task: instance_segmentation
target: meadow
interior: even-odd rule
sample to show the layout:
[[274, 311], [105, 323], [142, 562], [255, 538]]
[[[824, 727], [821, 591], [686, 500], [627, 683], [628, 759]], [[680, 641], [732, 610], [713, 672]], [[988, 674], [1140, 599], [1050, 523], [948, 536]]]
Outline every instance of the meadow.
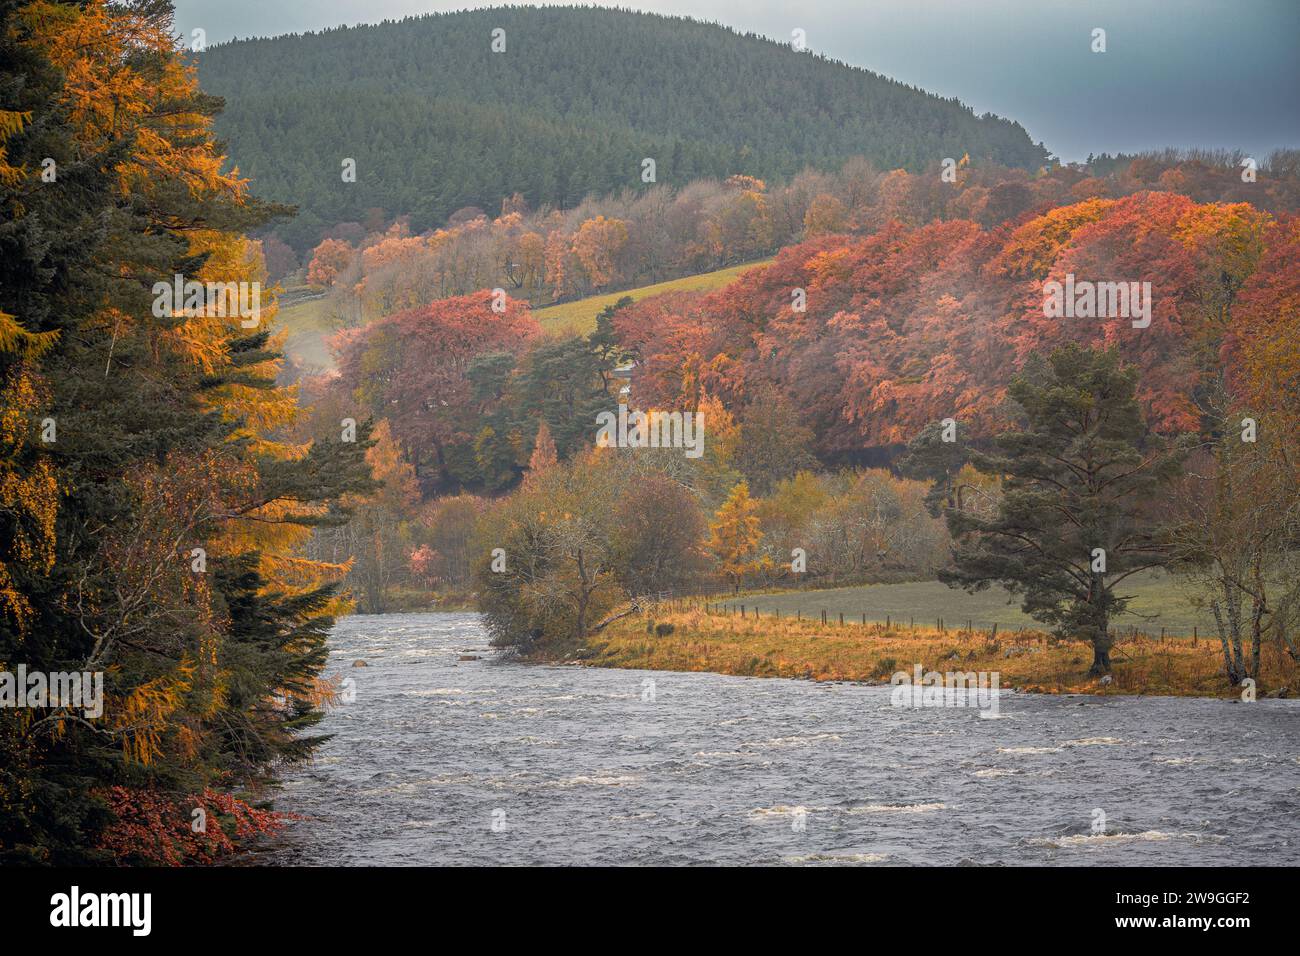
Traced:
[[[996, 584], [973, 595], [932, 580], [902, 583], [874, 584], [828, 589], [779, 591], [718, 596], [716, 601], [736, 610], [743, 605], [748, 612], [770, 616], [779, 612], [783, 617], [819, 618], [824, 610], [836, 622], [842, 613], [847, 621], [887, 622], [936, 628], [941, 620], [947, 629], [968, 628], [987, 630], [996, 624], [1001, 630], [1042, 627], [1020, 611], [1020, 601]], [[1170, 576], [1161, 572], [1149, 572], [1132, 577], [1118, 588], [1118, 594], [1133, 596], [1126, 613], [1115, 618], [1115, 628], [1126, 633], [1133, 630], [1159, 636], [1213, 635], [1214, 621], [1208, 610], [1194, 606], [1195, 595], [1190, 595]]]
[[[340, 326], [333, 314], [333, 301], [326, 295], [305, 298], [312, 293], [308, 286], [286, 289], [276, 316], [277, 329], [289, 333], [284, 348], [285, 353], [302, 366], [329, 369], [334, 368], [334, 360], [326, 343], [328, 339]], [[290, 304], [283, 304], [285, 298], [292, 300]]]

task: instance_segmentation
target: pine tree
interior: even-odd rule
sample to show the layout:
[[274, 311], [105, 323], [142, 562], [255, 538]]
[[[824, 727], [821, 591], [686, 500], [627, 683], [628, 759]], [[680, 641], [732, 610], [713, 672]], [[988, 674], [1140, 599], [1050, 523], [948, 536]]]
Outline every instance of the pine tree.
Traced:
[[1045, 362], [1036, 356], [1008, 390], [1024, 414], [1024, 425], [995, 439], [995, 453], [971, 452], [971, 462], [981, 473], [1005, 477], [999, 511], [988, 519], [953, 507], [946, 510], [949, 528], [958, 543], [954, 550], [954, 569], [938, 575], [948, 584], [979, 592], [995, 582], [1023, 597], [1023, 611], [1035, 619], [1055, 627], [1060, 636], [1090, 641], [1095, 652], [1090, 674], [1099, 675], [1111, 669], [1111, 621], [1129, 602], [1115, 589], [1133, 574], [1167, 564], [1172, 554], [1166, 536], [1153, 515], [1161, 490], [1178, 474], [1187, 448], [1181, 443], [1168, 444], [1147, 433], [1135, 395], [1136, 367], [1122, 367], [1116, 350], [1102, 352], [1071, 345], [1055, 351]]

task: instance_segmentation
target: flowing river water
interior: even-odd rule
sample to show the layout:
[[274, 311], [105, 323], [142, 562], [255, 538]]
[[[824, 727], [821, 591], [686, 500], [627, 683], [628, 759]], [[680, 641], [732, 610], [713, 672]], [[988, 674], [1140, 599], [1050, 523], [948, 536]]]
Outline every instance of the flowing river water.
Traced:
[[539, 864], [921, 864], [1298, 865], [1300, 855], [1300, 700], [1241, 702], [1201, 699], [1003, 694], [997, 717], [984, 719], [972, 708], [893, 708], [889, 688], [837, 683], [498, 662], [474, 613], [349, 616], [332, 633], [329, 671], [353, 680], [356, 700], [331, 710], [320, 729], [333, 735], [312, 763], [289, 771], [276, 807], [302, 815], [252, 861], [288, 865]]

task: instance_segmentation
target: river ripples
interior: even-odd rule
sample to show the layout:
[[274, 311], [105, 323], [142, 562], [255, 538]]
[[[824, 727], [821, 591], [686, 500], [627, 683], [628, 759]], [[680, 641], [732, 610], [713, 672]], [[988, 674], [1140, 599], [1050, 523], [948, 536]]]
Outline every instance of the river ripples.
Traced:
[[893, 708], [888, 688], [703, 674], [497, 663], [475, 614], [447, 613], [348, 617], [332, 633], [329, 671], [354, 680], [356, 701], [332, 710], [320, 729], [333, 735], [311, 764], [288, 771], [277, 808], [304, 815], [251, 861], [287, 865], [538, 864], [1071, 865], [1300, 865], [1300, 701], [1238, 702], [1196, 699], [1004, 694], [997, 719], [981, 719], [973, 708]]

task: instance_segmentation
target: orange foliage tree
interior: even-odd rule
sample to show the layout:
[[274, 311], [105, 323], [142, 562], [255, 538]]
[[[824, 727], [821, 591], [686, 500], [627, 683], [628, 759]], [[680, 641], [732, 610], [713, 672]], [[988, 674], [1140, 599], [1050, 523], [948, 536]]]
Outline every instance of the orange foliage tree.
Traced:
[[355, 254], [353, 248], [342, 240], [326, 238], [313, 250], [308, 269], [307, 278], [310, 283], [328, 287], [333, 285], [341, 272], [351, 264]]

